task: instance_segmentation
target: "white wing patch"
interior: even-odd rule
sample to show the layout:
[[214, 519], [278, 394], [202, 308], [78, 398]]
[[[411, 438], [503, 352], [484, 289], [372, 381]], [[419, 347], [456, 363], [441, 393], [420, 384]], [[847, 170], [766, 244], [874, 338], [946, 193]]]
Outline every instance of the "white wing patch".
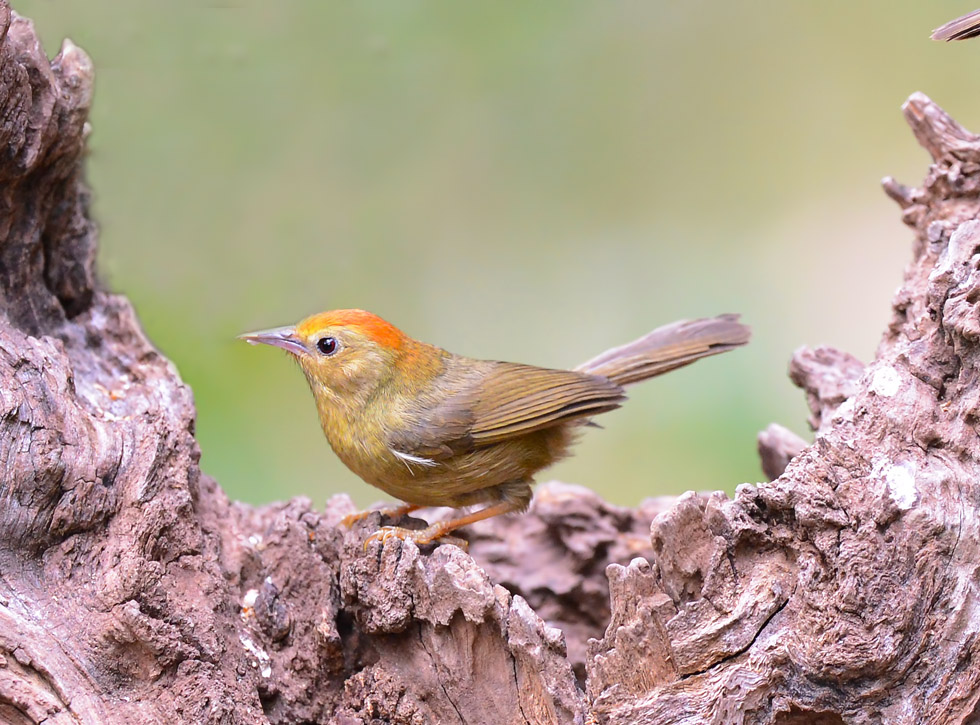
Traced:
[[413, 455], [399, 451], [393, 448], [389, 448], [392, 454], [406, 463], [407, 470], [412, 471], [411, 464], [414, 464], [426, 467], [430, 467], [438, 465], [437, 462], [431, 459]]

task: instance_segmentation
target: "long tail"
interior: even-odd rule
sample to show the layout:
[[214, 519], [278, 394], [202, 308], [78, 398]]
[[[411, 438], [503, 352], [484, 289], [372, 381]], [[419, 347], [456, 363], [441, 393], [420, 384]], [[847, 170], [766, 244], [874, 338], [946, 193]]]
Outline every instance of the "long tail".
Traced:
[[603, 376], [615, 383], [626, 386], [689, 364], [703, 357], [722, 353], [747, 343], [750, 337], [750, 328], [738, 322], [739, 315], [727, 314], [712, 318], [679, 321], [661, 327], [634, 341], [607, 351], [577, 367], [577, 371]]

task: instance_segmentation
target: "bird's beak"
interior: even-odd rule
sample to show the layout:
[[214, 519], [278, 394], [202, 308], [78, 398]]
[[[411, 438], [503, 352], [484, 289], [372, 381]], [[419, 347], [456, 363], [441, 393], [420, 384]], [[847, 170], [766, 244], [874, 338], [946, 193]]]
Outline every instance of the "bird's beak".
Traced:
[[252, 345], [265, 344], [281, 348], [295, 355], [304, 354], [308, 351], [305, 346], [297, 336], [294, 327], [282, 327], [272, 329], [247, 333], [237, 336]]

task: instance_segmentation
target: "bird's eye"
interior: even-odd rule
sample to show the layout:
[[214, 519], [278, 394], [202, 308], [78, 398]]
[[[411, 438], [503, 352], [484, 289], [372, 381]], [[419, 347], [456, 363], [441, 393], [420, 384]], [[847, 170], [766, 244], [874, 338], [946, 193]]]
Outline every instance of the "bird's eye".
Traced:
[[318, 340], [316, 344], [318, 351], [324, 355], [329, 356], [335, 354], [339, 348], [339, 344], [335, 337], [323, 337]]

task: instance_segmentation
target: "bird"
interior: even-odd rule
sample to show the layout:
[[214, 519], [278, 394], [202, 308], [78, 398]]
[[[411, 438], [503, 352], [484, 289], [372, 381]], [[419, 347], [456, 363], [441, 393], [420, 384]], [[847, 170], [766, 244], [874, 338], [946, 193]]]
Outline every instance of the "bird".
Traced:
[[955, 19], [934, 30], [931, 36], [932, 39], [941, 41], [962, 40], [977, 37], [980, 33], [980, 9], [979, 9]]
[[[552, 369], [517, 363], [469, 358], [416, 340], [375, 314], [360, 309], [340, 309], [313, 314], [295, 325], [241, 334], [239, 338], [253, 345], [269, 345], [287, 351], [299, 364], [313, 394], [323, 432], [338, 458], [363, 480], [404, 503], [383, 513], [398, 517], [424, 507], [484, 508], [416, 530], [394, 526], [380, 527], [363, 544], [396, 538], [422, 544], [459, 539], [449, 535], [459, 528], [493, 516], [523, 511], [530, 505], [534, 474], [568, 455], [577, 435], [598, 415], [621, 407], [627, 386], [748, 343], [751, 331], [732, 314], [667, 324], [627, 344], [609, 350], [570, 370]], [[347, 516], [348, 525], [371, 512]]]

